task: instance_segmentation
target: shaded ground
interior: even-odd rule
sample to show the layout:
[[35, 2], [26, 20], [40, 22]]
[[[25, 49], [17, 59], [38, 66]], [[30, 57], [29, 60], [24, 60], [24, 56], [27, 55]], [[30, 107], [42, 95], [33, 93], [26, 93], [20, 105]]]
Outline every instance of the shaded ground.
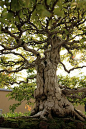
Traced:
[[25, 129], [86, 129], [86, 122], [83, 122], [76, 120], [68, 118], [57, 118], [51, 119], [47, 121], [39, 120], [40, 119], [26, 118], [7, 118], [5, 119], [1, 117], [0, 120], [0, 128], [2, 127], [7, 128], [5, 127], [10, 128]]

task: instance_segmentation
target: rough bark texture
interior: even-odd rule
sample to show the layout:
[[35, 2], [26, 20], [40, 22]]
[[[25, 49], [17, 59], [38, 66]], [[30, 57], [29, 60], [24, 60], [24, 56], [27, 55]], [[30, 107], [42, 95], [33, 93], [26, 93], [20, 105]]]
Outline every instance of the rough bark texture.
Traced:
[[59, 51], [58, 47], [56, 48], [55, 44], [53, 48], [50, 52], [45, 52], [45, 59], [43, 60], [38, 60], [37, 65], [37, 89], [36, 89], [34, 94], [36, 101], [36, 105], [34, 111], [32, 113], [33, 117], [39, 117], [44, 119], [48, 118], [46, 117], [52, 118], [52, 116], [64, 117], [67, 116], [73, 116], [71, 117], [77, 116], [79, 119], [84, 120], [80, 114], [75, 110], [73, 106], [68, 100], [65, 95], [64, 95], [59, 87], [56, 74], [57, 68], [57, 67], [59, 60], [60, 56], [59, 55]]
[[[42, 70], [42, 67], [40, 66], [38, 66], [37, 81], [37, 89], [35, 90], [36, 106], [36, 110], [35, 108], [36, 113], [42, 111], [44, 111], [46, 116], [46, 114], [51, 116], [53, 115], [51, 114], [55, 115], [64, 117], [62, 116], [64, 116], [68, 114], [68, 115], [73, 113], [74, 111], [74, 107], [72, 105], [62, 93], [59, 87], [57, 82], [57, 78], [56, 74], [57, 66], [54, 64], [50, 62], [52, 61], [48, 60], [46, 61], [46, 65]], [[48, 111], [48, 114], [47, 113]]]

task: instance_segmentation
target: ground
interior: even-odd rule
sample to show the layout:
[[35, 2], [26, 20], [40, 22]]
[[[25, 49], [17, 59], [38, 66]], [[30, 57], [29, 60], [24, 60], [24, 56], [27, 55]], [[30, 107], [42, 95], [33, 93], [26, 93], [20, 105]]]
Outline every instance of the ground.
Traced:
[[55, 118], [47, 120], [47, 121], [42, 120], [33, 118], [5, 118], [5, 120], [2, 116], [0, 119], [0, 127], [10, 128], [23, 129], [86, 129], [86, 122], [82, 122], [78, 120], [75, 120], [71, 118], [59, 118], [55, 117]]

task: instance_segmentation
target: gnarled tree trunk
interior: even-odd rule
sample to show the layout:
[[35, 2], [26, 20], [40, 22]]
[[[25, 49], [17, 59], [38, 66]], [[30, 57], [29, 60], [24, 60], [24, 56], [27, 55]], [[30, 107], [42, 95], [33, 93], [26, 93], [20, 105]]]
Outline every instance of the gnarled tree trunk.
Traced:
[[46, 117], [50, 117], [51, 118], [53, 116], [63, 117], [68, 116], [77, 116], [79, 119], [84, 120], [82, 117], [82, 115], [78, 115], [78, 111], [75, 111], [74, 107], [68, 100], [65, 95], [64, 95], [59, 87], [57, 79], [56, 70], [57, 72], [57, 66], [60, 58], [59, 53], [58, 47], [53, 47], [53, 49], [51, 51], [45, 52], [45, 58], [43, 59], [39, 59], [37, 63], [36, 70], [37, 68], [37, 81], [36, 79], [37, 85], [37, 89], [36, 89], [34, 94], [36, 101], [36, 105], [33, 111], [32, 112], [33, 117], [38, 117], [46, 119]]
[[55, 115], [64, 117], [64, 116], [68, 114], [68, 115], [73, 113], [74, 112], [74, 108], [73, 106], [62, 93], [58, 85], [56, 73], [57, 69], [57, 65], [53, 64], [50, 60], [48, 60], [45, 62], [45, 66], [43, 69], [43, 67], [39, 65], [38, 67], [37, 76], [37, 89], [35, 91], [36, 106], [35, 111], [36, 113], [41, 111], [45, 111], [45, 114], [43, 115], [48, 115], [50, 116]]

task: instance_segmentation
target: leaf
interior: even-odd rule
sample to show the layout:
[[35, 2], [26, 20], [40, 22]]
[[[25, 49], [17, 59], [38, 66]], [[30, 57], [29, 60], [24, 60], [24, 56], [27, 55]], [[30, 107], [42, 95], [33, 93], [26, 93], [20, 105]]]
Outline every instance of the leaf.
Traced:
[[52, 0], [47, 0], [47, 4], [49, 5], [50, 4]]
[[51, 15], [51, 13], [47, 10], [45, 9], [44, 5], [40, 4], [38, 4], [37, 7], [37, 12], [40, 16], [40, 17], [44, 18], [42, 17], [50, 17]]
[[39, 4], [38, 4], [36, 8], [37, 8], [38, 11], [45, 9], [44, 6], [45, 5]]
[[60, 16], [64, 16], [64, 11], [62, 10], [58, 7], [59, 8], [55, 8], [54, 11], [54, 15]]
[[42, 13], [42, 17], [50, 17], [51, 15], [51, 13], [45, 9]]
[[0, 6], [3, 7], [5, 3], [4, 1], [0, 1]]
[[21, 3], [21, 0], [11, 0], [11, 7], [13, 11], [17, 11], [21, 9], [21, 7], [23, 4], [22, 5], [23, 0]]
[[85, 34], [86, 36], [86, 30], [83, 30], [83, 34]]
[[73, 9], [78, 5], [77, 2], [73, 2], [71, 5], [71, 9]]
[[27, 8], [28, 6], [29, 5], [31, 1], [29, 0], [25, 0]]
[[13, 18], [13, 14], [9, 12], [7, 15], [7, 18], [8, 20]]
[[20, 22], [18, 16], [16, 16], [15, 19], [15, 20], [18, 24]]
[[23, 6], [30, 8], [28, 9], [32, 9], [34, 4], [36, 3], [36, 0], [24, 0], [24, 4], [26, 5]]
[[81, 43], [85, 41], [86, 41], [86, 38], [84, 36], [80, 41]]

